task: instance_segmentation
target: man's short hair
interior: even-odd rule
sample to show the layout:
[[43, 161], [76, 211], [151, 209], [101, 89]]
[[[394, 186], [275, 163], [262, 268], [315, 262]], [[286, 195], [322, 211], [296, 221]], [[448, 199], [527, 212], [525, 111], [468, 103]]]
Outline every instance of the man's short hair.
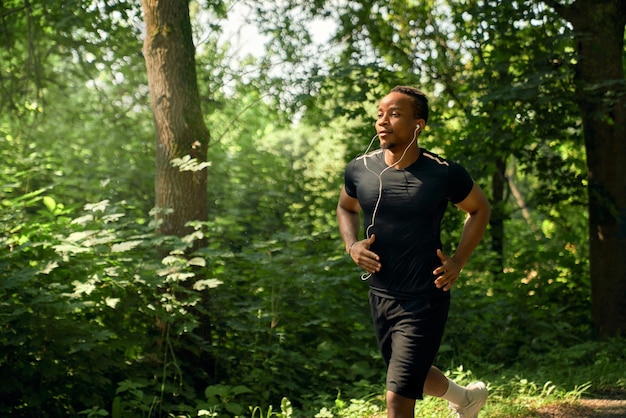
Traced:
[[424, 119], [425, 122], [428, 122], [429, 111], [428, 104], [428, 100], [426, 96], [423, 92], [416, 88], [409, 86], [396, 86], [389, 92], [398, 92], [406, 95], [411, 97], [413, 103], [414, 113], [414, 117], [417, 119]]

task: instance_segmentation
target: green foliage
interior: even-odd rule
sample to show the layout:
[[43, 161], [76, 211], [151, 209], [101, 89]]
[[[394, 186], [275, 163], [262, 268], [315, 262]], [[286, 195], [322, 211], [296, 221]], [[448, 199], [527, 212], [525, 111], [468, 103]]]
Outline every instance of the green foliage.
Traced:
[[[192, 411], [244, 411], [248, 405], [275, 405], [287, 394], [301, 407], [314, 401], [307, 388], [312, 382], [320, 392], [332, 393], [343, 385], [357, 389], [382, 376], [382, 369], [369, 367], [378, 358], [364, 301], [365, 285], [339, 250], [335, 228], [328, 226], [336, 199], [334, 191], [329, 191], [305, 213], [301, 211], [310, 195], [301, 191], [288, 196], [277, 192], [293, 181], [321, 191], [339, 165], [324, 168], [323, 139], [313, 153], [306, 149], [317, 141], [304, 140], [298, 149], [260, 154], [256, 142], [240, 143], [242, 150], [230, 156], [260, 155], [266, 157], [242, 170], [241, 179], [255, 178], [259, 199], [274, 198], [242, 215], [235, 206], [223, 206], [223, 216], [195, 228], [196, 232], [180, 241], [153, 236], [147, 220], [132, 206], [105, 201], [86, 205], [83, 210], [57, 202], [56, 195], [67, 190], [61, 183], [24, 196], [21, 191], [39, 171], [40, 158], [28, 162], [20, 182], [8, 181], [17, 168], [9, 166], [3, 173], [3, 274], [6, 292], [14, 295], [2, 310], [11, 323], [2, 340], [17, 347], [14, 355], [26, 358], [5, 358], [1, 366], [27, 388], [39, 388], [29, 375], [49, 374], [58, 381], [47, 381], [43, 393], [5, 386], [3, 409], [21, 416], [37, 413], [51, 416], [80, 413], [94, 417], [115, 409], [117, 416]], [[206, 235], [210, 245], [195, 255], [184, 256], [184, 248]], [[244, 183], [233, 176], [223, 192], [244, 197]], [[259, 234], [231, 228], [247, 218]], [[205, 387], [226, 387], [218, 397], [206, 395]], [[272, 174], [282, 165], [286, 174], [278, 184]], [[216, 189], [216, 201], [233, 202], [232, 198]], [[269, 217], [273, 217], [280, 232], [267, 231]], [[156, 248], [170, 248], [160, 265]], [[268, 390], [247, 392], [236, 390], [241, 385]], [[40, 360], [28, 363], [29, 353], [39, 353]], [[5, 154], [13, 159], [11, 144], [6, 140]], [[342, 363], [329, 367], [341, 352]], [[268, 165], [267, 175], [261, 176], [261, 165]], [[26, 297], [40, 291], [42, 299]], [[293, 164], [292, 152], [302, 164]], [[71, 353], [72, 363], [63, 361]], [[232, 224], [223, 224], [230, 216]]]
[[45, 0], [34, 3], [25, 3], [14, 0], [6, 0], [0, 6], [0, 11], [3, 21], [0, 37], [2, 44], [0, 51], [0, 67], [4, 76], [0, 80], [0, 85], [3, 96], [0, 107], [17, 115], [23, 115], [23, 103], [42, 107], [49, 99], [46, 90], [61, 78], [82, 78], [86, 74], [97, 79], [97, 71], [107, 64], [114, 74], [123, 71], [124, 66], [137, 61], [137, 44], [138, 27], [132, 24], [139, 19], [140, 11], [137, 4], [116, 1], [99, 4], [83, 0], [68, 0], [60, 8], [56, 2]]
[[[123, 366], [117, 359], [124, 352], [123, 329], [112, 331], [107, 324], [122, 321], [116, 308], [128, 290], [125, 282], [112, 283], [112, 278], [120, 274], [120, 263], [92, 262], [101, 253], [96, 249], [112, 245], [118, 238], [109, 228], [102, 231], [87, 229], [60, 216], [52, 210], [44, 210], [28, 221], [22, 224], [21, 212], [42, 204], [45, 199], [50, 207], [51, 198], [33, 199], [24, 206], [21, 198], [3, 201], [3, 230], [1, 273], [4, 278], [1, 290], [3, 299], [2, 310], [3, 324], [2, 345], [8, 348], [0, 362], [3, 375], [13, 376], [15, 381], [6, 380], [0, 389], [3, 399], [12, 401], [3, 405], [16, 416], [22, 416], [20, 412], [28, 409], [39, 410], [46, 416], [58, 416], [73, 410], [72, 405], [99, 403], [111, 388], [111, 380]], [[93, 393], [84, 392], [85, 385], [101, 389]], [[74, 230], [63, 237], [58, 236], [69, 230]]]
[[[366, 284], [345, 255], [336, 229], [334, 210], [345, 162], [366, 148], [372, 135], [375, 103], [394, 84], [417, 84], [433, 94], [431, 127], [420, 139], [423, 145], [465, 164], [489, 193], [496, 160], [501, 160], [510, 185], [516, 186], [522, 199], [507, 194], [498, 204], [506, 230], [502, 269], [495, 269], [489, 238], [476, 252], [453, 292], [453, 305], [438, 364], [463, 384], [474, 378], [486, 379], [498, 404], [515, 397], [521, 402], [489, 409], [491, 416], [521, 416], [526, 399], [559, 399], [624, 388], [624, 341], [592, 342], [586, 217], [580, 215], [587, 198], [583, 190], [584, 159], [577, 122], [571, 106], [569, 50], [560, 36], [569, 30], [549, 13], [542, 27], [523, 23], [538, 20], [528, 2], [479, 6], [449, 2], [450, 9], [429, 8], [432, 2], [367, 2], [346, 4], [359, 10], [337, 10], [344, 25], [338, 39], [354, 40], [324, 70], [311, 68], [312, 80], [294, 71], [283, 84], [248, 56], [239, 73], [210, 31], [196, 34], [207, 43], [198, 47], [199, 84], [212, 139], [208, 160], [210, 217], [182, 239], [155, 236], [150, 213], [153, 202], [153, 137], [137, 37], [94, 39], [85, 28], [111, 26], [115, 33], [135, 33], [128, 21], [112, 19], [113, 13], [91, 10], [77, 35], [82, 42], [65, 44], [45, 65], [57, 81], [30, 95], [28, 73], [19, 73], [26, 51], [25, 20], [7, 20], [1, 64], [11, 71], [1, 86], [16, 93], [8, 101], [15, 113], [0, 121], [0, 252], [0, 375], [12, 377], [0, 383], [0, 413], [17, 417], [75, 416], [150, 417], [160, 416], [349, 417], [379, 416], [384, 409], [384, 367], [371, 331]], [[296, 39], [276, 39], [301, 60], [310, 41], [291, 11], [280, 15], [281, 34], [300, 33]], [[41, 30], [67, 40], [81, 17], [77, 14], [60, 22], [58, 13]], [[451, 207], [444, 222], [446, 247], [453, 251], [464, 215]], [[419, 417], [448, 412], [445, 402], [429, 399], [418, 405]], [[208, 244], [191, 255], [188, 250], [200, 238]], [[294, 82], [301, 94], [282, 96]], [[319, 1], [307, 13], [327, 13]], [[43, 14], [49, 5], [42, 3], [30, 11]], [[226, 2], [219, 2], [217, 16], [227, 13]], [[390, 34], [409, 34], [389, 45]], [[447, 15], [451, 24], [433, 25]], [[124, 9], [115, 2], [105, 7]]]

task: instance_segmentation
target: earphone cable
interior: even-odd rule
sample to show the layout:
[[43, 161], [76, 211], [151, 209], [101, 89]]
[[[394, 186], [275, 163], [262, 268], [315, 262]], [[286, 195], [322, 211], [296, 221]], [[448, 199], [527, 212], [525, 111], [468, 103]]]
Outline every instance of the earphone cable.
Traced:
[[[378, 174], [372, 170], [367, 166], [367, 153], [371, 147], [375, 138], [379, 135], [375, 134], [371, 141], [364, 154], [364, 158], [363, 159], [365, 168], [377, 177], [379, 181], [379, 186], [378, 197], [374, 209], [372, 213], [371, 224], [366, 228], [365, 235], [366, 239], [370, 239], [370, 230], [374, 227], [375, 223], [375, 219], [382, 199], [382, 195], [383, 185], [382, 176], [387, 170], [392, 168], [400, 163], [406, 154], [409, 148], [415, 143], [417, 136], [417, 128], [414, 132], [413, 139], [405, 149], [399, 160], [396, 163], [385, 168]], [[361, 280], [366, 281], [371, 277], [372, 273], [363, 273], [361, 276]]]

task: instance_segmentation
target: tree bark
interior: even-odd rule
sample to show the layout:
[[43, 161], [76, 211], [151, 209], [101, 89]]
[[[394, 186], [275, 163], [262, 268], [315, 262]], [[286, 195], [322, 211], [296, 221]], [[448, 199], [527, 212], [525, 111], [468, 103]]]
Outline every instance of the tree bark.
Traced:
[[[142, 0], [146, 33], [143, 48], [147, 69], [151, 107], [153, 112], [156, 131], [155, 217], [159, 225], [158, 233], [165, 235], [184, 236], [193, 230], [185, 224], [191, 221], [207, 221], [208, 215], [207, 169], [201, 165], [206, 162], [210, 135], [204, 121], [201, 109], [188, 0]], [[190, 386], [201, 392], [206, 386], [207, 376], [211, 374], [216, 360], [204, 347], [210, 347], [212, 336], [211, 317], [192, 306], [191, 311], [198, 319], [199, 325], [193, 334], [184, 334], [177, 353], [183, 364], [194, 364], [198, 370], [189, 374]], [[183, 170], [172, 164], [173, 160], [188, 157], [196, 162], [195, 168]], [[208, 292], [203, 292], [201, 306], [206, 310], [210, 305]], [[191, 251], [204, 245], [204, 240], [195, 240]], [[193, 335], [200, 337], [201, 344]]]
[[200, 104], [195, 62], [195, 49], [193, 43], [188, 0], [142, 0], [146, 31], [143, 50], [147, 69], [151, 108], [153, 112], [156, 131], [156, 157], [155, 200], [156, 218], [159, 223], [159, 234], [182, 236], [190, 232], [187, 222], [195, 220], [207, 220], [208, 205], [207, 176], [206, 168], [183, 171], [172, 165], [172, 160], [188, 156], [200, 164], [206, 162], [210, 134], [204, 122]]
[[626, 2], [622, 0], [578, 0], [570, 6], [564, 6], [555, 1], [547, 1], [558, 13], [572, 24], [575, 35], [575, 44], [578, 61], [576, 65], [576, 95], [582, 118], [587, 160], [589, 204], [590, 263], [593, 320], [600, 337], [626, 335], [626, 86], [623, 64], [624, 44], [624, 30], [626, 23]]
[[504, 270], [504, 242], [505, 230], [504, 226], [505, 216], [504, 204], [505, 200], [506, 175], [505, 171], [506, 165], [506, 159], [503, 157], [497, 157], [495, 161], [496, 170], [492, 176], [491, 186], [492, 190], [492, 198], [493, 214], [490, 219], [491, 235], [491, 249], [494, 255], [493, 266], [493, 273], [496, 278], [500, 277]]

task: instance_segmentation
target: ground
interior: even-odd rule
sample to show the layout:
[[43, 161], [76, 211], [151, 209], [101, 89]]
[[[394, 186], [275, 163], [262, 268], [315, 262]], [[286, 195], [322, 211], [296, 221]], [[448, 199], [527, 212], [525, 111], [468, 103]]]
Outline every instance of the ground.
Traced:
[[626, 400], [589, 399], [583, 399], [575, 403], [569, 404], [548, 405], [539, 409], [536, 418], [626, 418]]

